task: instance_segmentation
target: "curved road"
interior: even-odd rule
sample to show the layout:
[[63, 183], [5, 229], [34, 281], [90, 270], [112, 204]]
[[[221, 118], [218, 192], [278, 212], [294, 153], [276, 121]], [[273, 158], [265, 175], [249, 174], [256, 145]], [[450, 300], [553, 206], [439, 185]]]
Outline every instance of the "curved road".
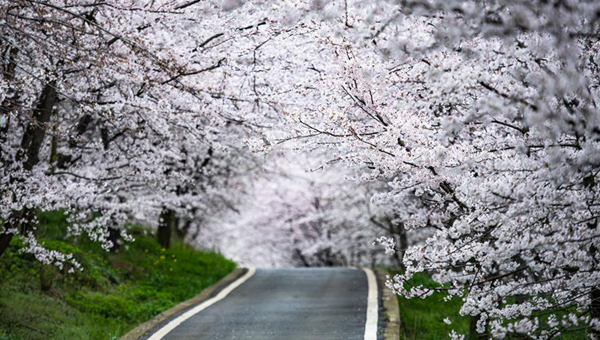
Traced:
[[155, 331], [148, 339], [154, 340], [229, 340], [233, 339], [254, 340], [274, 340], [281, 339], [306, 340], [375, 340], [377, 329], [377, 288], [372, 272], [345, 268], [330, 268], [326, 269], [313, 268], [309, 269], [265, 269], [251, 270], [216, 296], [216, 302], [210, 300], [196, 307], [196, 311], [189, 311], [175, 318]]

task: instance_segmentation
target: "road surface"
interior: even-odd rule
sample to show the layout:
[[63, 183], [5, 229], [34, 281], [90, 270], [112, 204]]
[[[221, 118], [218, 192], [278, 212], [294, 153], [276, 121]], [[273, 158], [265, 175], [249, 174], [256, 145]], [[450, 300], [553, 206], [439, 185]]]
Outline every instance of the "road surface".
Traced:
[[253, 269], [219, 293], [215, 301], [208, 301], [167, 322], [146, 338], [152, 340], [268, 340], [375, 340], [377, 329], [377, 289], [374, 277], [370, 270], [350, 269], [346, 268], [308, 269]]

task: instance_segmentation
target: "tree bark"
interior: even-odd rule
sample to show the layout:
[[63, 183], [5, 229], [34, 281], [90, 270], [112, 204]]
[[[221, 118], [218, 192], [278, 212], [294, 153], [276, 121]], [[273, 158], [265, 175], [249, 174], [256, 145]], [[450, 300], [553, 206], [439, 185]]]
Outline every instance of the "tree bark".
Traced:
[[403, 261], [404, 255], [408, 246], [408, 242], [407, 233], [403, 223], [402, 222], [398, 223], [394, 223], [393, 228], [395, 228], [394, 233], [398, 235], [398, 251], [394, 253], [395, 258], [400, 270], [404, 272], [405, 268]]
[[171, 209], [163, 208], [159, 218], [159, 221], [157, 233], [158, 243], [165, 249], [169, 249], [170, 246], [172, 233], [176, 219], [176, 215], [175, 211]]
[[44, 87], [38, 105], [34, 111], [33, 118], [29, 124], [23, 136], [21, 143], [21, 148], [16, 157], [17, 161], [23, 161], [23, 169], [30, 171], [39, 161], [39, 151], [45, 136], [45, 124], [49, 122], [55, 104], [57, 99], [57, 93], [55, 89], [55, 83], [51, 82]]
[[[45, 124], [49, 122], [51, 116], [58, 97], [55, 87], [55, 83], [52, 82], [45, 85], [43, 89], [37, 105], [33, 112], [33, 116], [24, 133], [21, 142], [20, 149], [16, 155], [16, 162], [23, 162], [23, 170], [30, 171], [39, 161], [39, 152], [45, 136]], [[18, 227], [25, 212], [23, 211], [14, 211], [6, 221], [4, 221], [3, 230], [0, 234], [0, 256], [5, 252], [14, 234], [13, 229]]]
[[108, 250], [112, 253], [117, 253], [120, 248], [119, 240], [120, 238], [120, 231], [116, 228], [112, 227], [108, 227], [108, 231], [109, 235], [108, 234], [108, 239], [112, 244], [110, 249]]
[[8, 247], [11, 241], [14, 234], [10, 233], [0, 233], [0, 256], [3, 254]]

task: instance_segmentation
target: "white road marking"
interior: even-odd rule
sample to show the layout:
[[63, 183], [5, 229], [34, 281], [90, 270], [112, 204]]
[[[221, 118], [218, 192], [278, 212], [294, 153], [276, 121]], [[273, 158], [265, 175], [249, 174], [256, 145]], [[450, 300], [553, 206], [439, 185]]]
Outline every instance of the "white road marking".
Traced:
[[215, 296], [207, 300], [174, 319], [167, 324], [152, 335], [148, 340], [160, 340], [170, 332], [182, 323], [196, 314], [223, 299], [230, 293], [254, 275], [256, 268], [249, 268], [247, 273], [229, 285]]
[[378, 307], [378, 291], [377, 282], [374, 274], [372, 270], [367, 268], [363, 268], [363, 270], [367, 276], [368, 285], [367, 308], [367, 312], [365, 328], [364, 340], [377, 340]]

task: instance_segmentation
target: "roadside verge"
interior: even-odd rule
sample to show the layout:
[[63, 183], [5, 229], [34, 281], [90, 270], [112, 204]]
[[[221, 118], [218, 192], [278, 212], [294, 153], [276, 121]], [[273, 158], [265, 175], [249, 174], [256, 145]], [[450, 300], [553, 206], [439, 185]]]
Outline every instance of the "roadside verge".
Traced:
[[383, 311], [386, 322], [386, 328], [383, 330], [384, 340], [399, 340], [401, 322], [399, 314], [399, 308], [397, 296], [388, 288], [384, 285], [389, 274], [387, 271], [377, 268], [375, 271], [377, 279], [381, 286], [383, 307]]
[[173, 307], [157, 315], [152, 319], [138, 326], [120, 338], [119, 340], [135, 340], [142, 339], [146, 333], [160, 325], [174, 316], [179, 314], [193, 307], [214, 296], [231, 283], [246, 273], [247, 269], [243, 268], [236, 268], [228, 275], [213, 285], [203, 290], [196, 296]]

